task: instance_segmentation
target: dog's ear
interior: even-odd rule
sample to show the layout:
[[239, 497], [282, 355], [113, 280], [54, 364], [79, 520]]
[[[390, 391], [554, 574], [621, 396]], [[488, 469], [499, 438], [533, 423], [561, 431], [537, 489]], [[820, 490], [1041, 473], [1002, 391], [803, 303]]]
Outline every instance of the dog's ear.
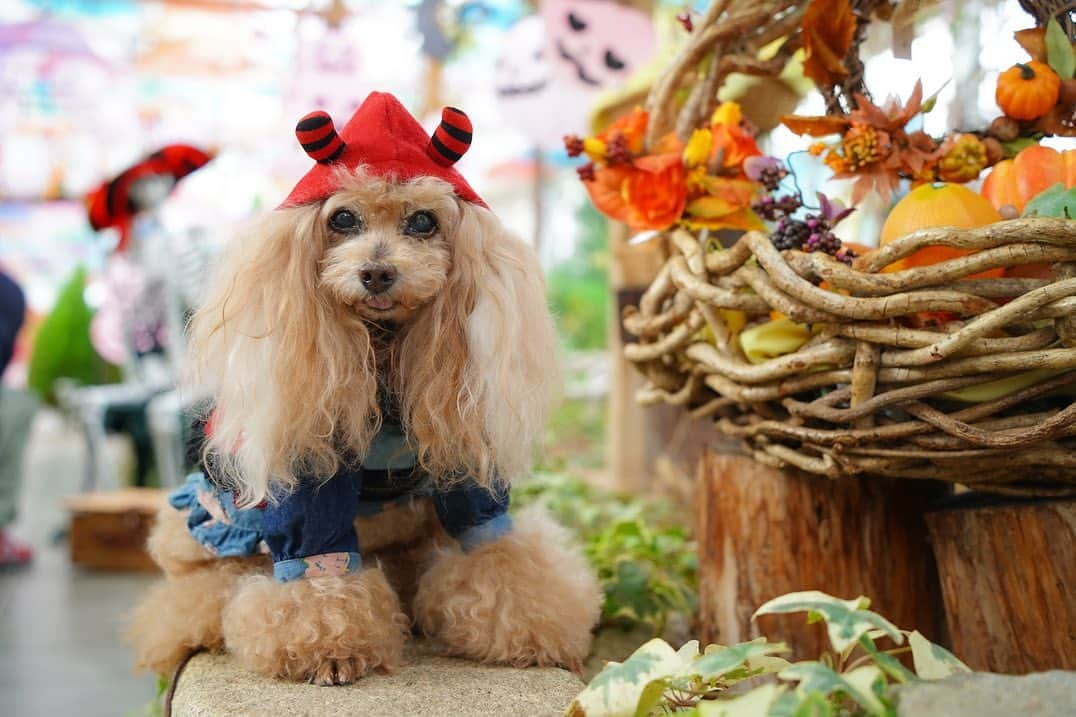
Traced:
[[420, 459], [435, 476], [450, 478], [464, 469], [486, 486], [495, 479], [510, 480], [530, 467], [535, 443], [542, 435], [559, 376], [556, 354], [556, 337], [546, 300], [544, 279], [536, 255], [529, 246], [511, 234], [489, 210], [459, 200], [459, 218], [448, 230], [453, 262], [447, 285], [411, 330], [401, 351], [402, 408], [409, 432], [417, 440]]
[[207, 446], [220, 477], [237, 489], [243, 500], [255, 503], [267, 497], [273, 485], [293, 486], [298, 473], [329, 476], [337, 469], [337, 440], [343, 440], [358, 453], [364, 452], [379, 415], [376, 400], [376, 377], [369, 335], [362, 321], [327, 298], [318, 288], [318, 265], [327, 241], [318, 205], [274, 210], [250, 232], [236, 238], [227, 247], [202, 303], [191, 320], [187, 383], [194, 392], [210, 395], [214, 405], [213, 430]]

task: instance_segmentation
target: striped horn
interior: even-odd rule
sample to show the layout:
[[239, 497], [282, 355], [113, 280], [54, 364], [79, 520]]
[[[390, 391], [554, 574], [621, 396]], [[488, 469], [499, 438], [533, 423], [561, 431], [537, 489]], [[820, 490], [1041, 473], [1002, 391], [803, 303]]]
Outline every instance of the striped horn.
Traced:
[[468, 117], [463, 111], [453, 107], [445, 107], [442, 112], [442, 120], [431, 138], [427, 149], [427, 153], [433, 161], [442, 166], [449, 167], [458, 161], [466, 152], [472, 142], [472, 125]]
[[307, 155], [320, 163], [327, 164], [339, 158], [346, 146], [338, 134], [330, 117], [325, 111], [314, 111], [303, 117], [296, 126], [296, 136]]

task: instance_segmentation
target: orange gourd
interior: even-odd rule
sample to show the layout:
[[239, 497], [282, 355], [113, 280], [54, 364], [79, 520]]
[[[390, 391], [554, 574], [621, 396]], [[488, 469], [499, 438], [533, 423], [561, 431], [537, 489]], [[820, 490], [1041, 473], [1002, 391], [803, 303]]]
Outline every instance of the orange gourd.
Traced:
[[1060, 78], [1047, 64], [1036, 61], [1025, 63], [1018, 63], [998, 76], [995, 96], [996, 102], [1005, 115], [1020, 120], [1032, 120], [1043, 116], [1055, 106], [1058, 100], [1061, 82]]
[[1062, 152], [1040, 145], [1034, 145], [1024, 149], [1012, 159], [1002, 161], [993, 167], [983, 182], [981, 193], [997, 210], [1008, 203], [1022, 212], [1028, 201], [1041, 192], [1059, 182], [1069, 189], [1076, 184], [1076, 150], [1066, 150]]
[[[937, 182], [920, 185], [912, 191], [894, 206], [883, 225], [880, 246], [884, 246], [903, 236], [919, 229], [946, 226], [966, 228], [973, 228], [1000, 221], [1001, 217], [997, 210], [983, 197], [959, 184]], [[884, 268], [882, 272], [893, 272], [915, 267], [928, 265], [973, 253], [969, 251], [941, 246], [928, 246]], [[971, 278], [986, 278], [1003, 276], [1004, 268], [998, 268], [972, 275]]]

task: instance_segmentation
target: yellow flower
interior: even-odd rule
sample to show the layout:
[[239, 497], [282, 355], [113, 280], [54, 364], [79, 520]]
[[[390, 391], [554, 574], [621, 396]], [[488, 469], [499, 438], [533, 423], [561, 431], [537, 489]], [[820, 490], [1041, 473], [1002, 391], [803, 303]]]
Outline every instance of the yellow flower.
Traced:
[[709, 157], [713, 141], [713, 137], [712, 132], [708, 129], [695, 129], [683, 151], [683, 159], [685, 163], [689, 168], [696, 167], [705, 163]]
[[607, 146], [605, 142], [596, 138], [588, 137], [583, 140], [583, 151], [592, 161], [599, 162], [605, 159], [607, 152]]
[[973, 134], [961, 134], [950, 139], [943, 151], [943, 155], [938, 165], [939, 175], [943, 181], [961, 183], [974, 180], [985, 167], [987, 163], [987, 154], [984, 144]]
[[739, 104], [731, 101], [726, 101], [717, 107], [711, 117], [711, 124], [716, 125], [738, 126], [742, 120], [742, 112]]

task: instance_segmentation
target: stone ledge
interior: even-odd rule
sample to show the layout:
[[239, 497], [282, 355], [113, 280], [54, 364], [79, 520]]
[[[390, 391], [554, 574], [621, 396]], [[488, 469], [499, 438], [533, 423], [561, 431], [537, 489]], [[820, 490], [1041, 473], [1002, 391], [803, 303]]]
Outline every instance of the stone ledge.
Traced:
[[1057, 670], [1019, 676], [988, 673], [975, 673], [956, 675], [942, 680], [903, 685], [897, 688], [897, 715], [902, 717], [1058, 717], [1076, 713], [1076, 673]]
[[291, 717], [324, 717], [362, 715], [485, 717], [492, 715], [539, 717], [559, 717], [583, 685], [579, 679], [565, 670], [550, 668], [520, 669], [482, 665], [464, 660], [438, 656], [430, 645], [417, 641], [408, 646], [405, 664], [393, 675], [374, 674], [347, 686], [325, 687], [269, 679], [243, 670], [228, 655], [200, 654], [191, 659], [179, 675], [171, 705], [171, 717], [263, 717], [267, 715], [287, 715]]

